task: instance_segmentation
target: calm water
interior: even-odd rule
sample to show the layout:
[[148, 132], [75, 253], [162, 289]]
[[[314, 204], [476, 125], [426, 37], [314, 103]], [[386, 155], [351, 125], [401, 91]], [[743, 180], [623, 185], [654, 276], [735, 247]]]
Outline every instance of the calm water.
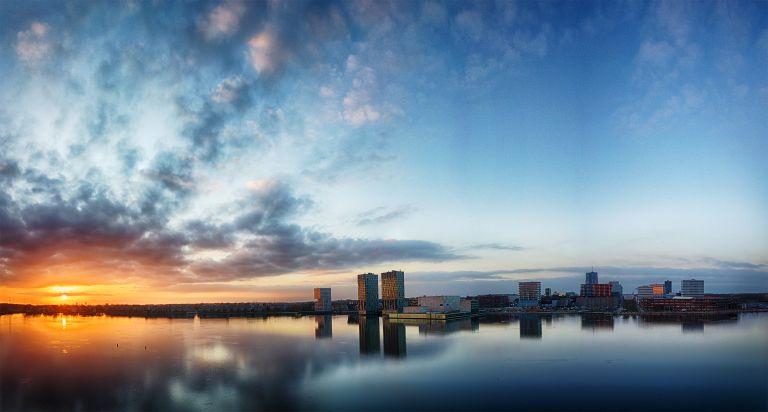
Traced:
[[359, 319], [347, 316], [216, 319], [145, 319], [141, 318], [0, 316], [0, 410], [217, 410], [516, 410], [768, 410], [768, 314], [744, 314], [736, 318], [715, 320], [673, 319], [658, 321], [602, 316], [545, 316], [527, 315], [431, 324], [395, 324], [377, 318]]

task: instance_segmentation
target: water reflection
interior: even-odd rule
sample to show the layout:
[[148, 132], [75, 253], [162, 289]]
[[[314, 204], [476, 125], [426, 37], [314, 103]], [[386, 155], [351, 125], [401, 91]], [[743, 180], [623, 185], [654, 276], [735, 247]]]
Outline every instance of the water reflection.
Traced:
[[519, 318], [520, 324], [520, 339], [542, 339], [542, 321], [541, 317], [537, 314], [520, 314]]
[[590, 313], [586, 314], [581, 314], [581, 328], [584, 330], [590, 330], [594, 331], [601, 330], [605, 330], [612, 331], [614, 328], [614, 317], [612, 314], [594, 313]]
[[315, 318], [316, 325], [315, 330], [315, 338], [318, 339], [332, 338], [333, 332], [332, 334], [333, 328], [332, 315], [328, 314], [324, 315], [316, 315]]
[[[514, 408], [525, 410], [541, 409], [542, 398], [550, 410], [590, 410], [595, 406], [592, 394], [610, 386], [611, 390], [601, 392], [601, 401], [618, 410], [766, 410], [765, 384], [768, 380], [768, 314], [727, 317], [620, 318], [614, 321], [604, 316], [515, 314], [452, 322], [412, 324], [367, 317], [332, 316], [213, 319], [163, 319], [88, 317], [0, 316], [0, 410], [140, 410], [145, 411], [214, 410], [510, 410], [510, 388], [514, 388]], [[651, 397], [643, 396], [649, 387], [664, 387]], [[399, 359], [389, 363], [379, 356], [383, 339], [383, 355]], [[610, 333], [610, 340], [593, 332], [596, 328]], [[513, 339], [518, 333], [525, 342]]]
[[360, 354], [366, 355], [379, 354], [380, 352], [380, 321], [378, 316], [369, 316], [361, 315], [358, 320], [359, 338], [359, 344]]
[[384, 354], [387, 356], [400, 358], [406, 356], [406, 332], [404, 324], [384, 320], [383, 325]]

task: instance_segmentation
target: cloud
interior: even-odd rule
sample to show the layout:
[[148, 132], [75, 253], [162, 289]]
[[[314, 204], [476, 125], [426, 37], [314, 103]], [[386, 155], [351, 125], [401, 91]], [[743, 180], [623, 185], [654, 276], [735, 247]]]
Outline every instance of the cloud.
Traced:
[[527, 249], [521, 246], [512, 245], [508, 245], [500, 243], [484, 243], [482, 244], [477, 244], [469, 246], [469, 249], [486, 249], [497, 250], [516, 251], [521, 251]]
[[417, 210], [411, 206], [406, 205], [393, 208], [379, 207], [359, 214], [356, 219], [358, 226], [374, 225], [387, 223], [408, 216]]
[[243, 90], [246, 86], [244, 79], [240, 76], [233, 76], [225, 79], [217, 85], [212, 95], [212, 100], [217, 103], [231, 103], [236, 102], [241, 99]]
[[280, 69], [289, 56], [287, 50], [282, 49], [278, 39], [276, 30], [271, 26], [250, 38], [248, 42], [248, 55], [249, 61], [253, 69], [260, 75], [267, 76]]
[[51, 49], [51, 45], [48, 38], [49, 26], [44, 23], [38, 22], [32, 22], [28, 30], [17, 32], [16, 53], [21, 61], [28, 65], [36, 65], [48, 56]]
[[208, 15], [200, 21], [198, 27], [207, 40], [215, 40], [229, 36], [236, 32], [239, 27], [240, 20], [246, 9], [244, 1], [234, 0], [225, 2], [212, 9]]

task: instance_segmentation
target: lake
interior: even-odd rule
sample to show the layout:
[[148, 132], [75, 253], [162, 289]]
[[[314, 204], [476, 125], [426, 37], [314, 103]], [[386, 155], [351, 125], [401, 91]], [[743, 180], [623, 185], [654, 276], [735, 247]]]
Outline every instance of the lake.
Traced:
[[601, 315], [512, 315], [426, 324], [393, 323], [377, 317], [331, 316], [204, 319], [0, 315], [0, 411], [53, 410], [143, 410], [150, 411], [203, 410], [222, 411], [251, 410], [645, 410], [731, 411], [768, 409], [768, 313], [715, 318], [639, 318]]

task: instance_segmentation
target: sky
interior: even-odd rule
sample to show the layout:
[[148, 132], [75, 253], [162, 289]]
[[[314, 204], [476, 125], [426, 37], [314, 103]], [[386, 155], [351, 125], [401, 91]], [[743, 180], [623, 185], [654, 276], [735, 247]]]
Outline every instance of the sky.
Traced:
[[405, 270], [407, 295], [516, 293], [518, 280], [539, 280], [554, 291], [575, 291], [593, 266], [603, 282], [619, 280], [627, 293], [643, 284], [691, 278], [704, 279], [706, 292], [768, 292], [768, 3], [761, 1], [600, 1], [224, 1], [218, 2], [0, 1], [0, 301], [19, 303], [147, 303], [311, 300], [313, 287], [333, 287], [333, 298], [355, 298], [356, 273]]

